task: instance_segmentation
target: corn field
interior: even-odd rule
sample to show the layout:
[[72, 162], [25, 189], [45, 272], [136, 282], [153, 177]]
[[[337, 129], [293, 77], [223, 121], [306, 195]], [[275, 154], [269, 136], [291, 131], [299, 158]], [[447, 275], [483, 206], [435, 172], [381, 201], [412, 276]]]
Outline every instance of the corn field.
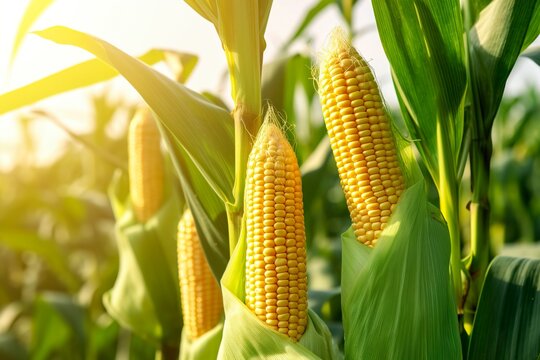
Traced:
[[[31, 38], [46, 45], [51, 53], [75, 48], [90, 59], [0, 92], [0, 122], [14, 122], [21, 135], [21, 150], [12, 155], [13, 166], [0, 170], [0, 360], [39, 359], [324, 359], [540, 359], [540, 89], [537, 83], [522, 84], [518, 93], [509, 92], [519, 63], [529, 64], [525, 77], [538, 78], [540, 62], [540, 0], [312, 0], [284, 40], [265, 35], [274, 13], [272, 0], [184, 0], [184, 8], [210, 29], [227, 67], [218, 89], [195, 91], [189, 79], [206, 71], [199, 56], [188, 49], [151, 48], [142, 54], [131, 54], [103, 38], [70, 26], [35, 27], [54, 8], [54, 0], [28, 0], [9, 51], [1, 54], [13, 66], [24, 60], [23, 44]], [[74, 90], [102, 83], [99, 94], [84, 94], [91, 106], [92, 129], [76, 132], [55, 106], [40, 101], [48, 98], [63, 99]], [[70, 138], [54, 161], [39, 163], [36, 132], [32, 130], [37, 121], [46, 121]], [[377, 75], [378, 65], [368, 56], [367, 34], [377, 34], [389, 66], [389, 77]], [[120, 78], [138, 93], [135, 103], [114, 95], [109, 84]], [[318, 35], [317, 24], [335, 18], [334, 30]], [[359, 14], [369, 8], [374, 12], [373, 26], [361, 23]], [[266, 59], [267, 48], [278, 49], [276, 57]], [[320, 46], [313, 34], [326, 38]], [[177, 37], [198, 37], [192, 32]]]

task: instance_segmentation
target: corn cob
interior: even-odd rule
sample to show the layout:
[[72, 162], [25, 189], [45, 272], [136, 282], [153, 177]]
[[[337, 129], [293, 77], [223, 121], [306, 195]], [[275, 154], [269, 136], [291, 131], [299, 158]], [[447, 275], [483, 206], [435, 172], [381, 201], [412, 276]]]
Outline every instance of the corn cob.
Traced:
[[163, 203], [163, 194], [164, 180], [163, 159], [160, 147], [160, 135], [157, 125], [150, 112], [146, 107], [138, 111], [132, 120], [129, 129], [128, 144], [130, 191], [130, 195], [132, 204], [137, 220], [141, 222], [145, 222], [157, 212]]
[[221, 290], [216, 279], [211, 271], [200, 243], [195, 226], [194, 220], [190, 210], [186, 210], [178, 225], [178, 261], [181, 297], [181, 303], [184, 321], [185, 330], [189, 339], [194, 340], [198, 338], [216, 326], [220, 320], [223, 310]]
[[245, 193], [247, 221], [246, 288], [246, 304], [251, 311], [270, 327], [296, 341], [304, 334], [307, 322], [307, 285], [305, 236], [302, 193], [300, 172], [295, 153], [278, 127], [269, 123], [262, 128], [248, 160], [246, 195]]
[[404, 183], [389, 122], [384, 107], [377, 84], [369, 66], [349, 43], [345, 41], [339, 33], [334, 33], [329, 51], [324, 54], [320, 64], [319, 85], [323, 114], [342, 185], [351, 217], [356, 238], [361, 242], [373, 247], [388, 221], [404, 188]]

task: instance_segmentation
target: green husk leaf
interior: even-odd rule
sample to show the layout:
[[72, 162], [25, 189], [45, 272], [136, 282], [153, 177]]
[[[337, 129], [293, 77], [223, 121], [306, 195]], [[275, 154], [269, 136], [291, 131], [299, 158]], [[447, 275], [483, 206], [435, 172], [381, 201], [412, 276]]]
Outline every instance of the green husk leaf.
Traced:
[[[0, 115], [35, 103], [46, 98], [111, 79], [118, 75], [118, 71], [108, 66], [98, 59], [93, 59], [72, 66], [33, 82], [29, 84], [0, 95]], [[152, 65], [166, 59], [177, 59], [183, 63], [183, 71], [180, 77], [181, 81], [188, 78], [197, 60], [195, 55], [179, 53], [169, 50], [153, 49], [138, 57], [139, 60], [149, 65]]]
[[[138, 222], [125, 195], [127, 191], [118, 177], [116, 182], [112, 184], [110, 194], [114, 204], [118, 248], [120, 259], [119, 271], [114, 287], [104, 294], [103, 301], [108, 313], [123, 326], [155, 344], [179, 344], [182, 324], [176, 253], [176, 230], [180, 215], [180, 203], [174, 189], [169, 182], [165, 189], [165, 202], [157, 213], [144, 224]], [[123, 201], [128, 203], [122, 207], [117, 205]]]
[[184, 330], [182, 333], [181, 345], [180, 352], [180, 360], [193, 360], [212, 359], [216, 359], [221, 341], [223, 330], [223, 322], [220, 323], [197, 339], [193, 340], [189, 340]]
[[311, 309], [308, 313], [308, 324], [304, 334], [297, 343], [292, 342], [288, 337], [269, 328], [254, 315], [243, 302], [245, 294], [245, 266], [246, 246], [245, 235], [237, 245], [221, 281], [226, 319], [223, 330], [223, 337], [218, 357], [220, 359], [326, 359], [340, 359], [341, 357], [327, 326]]
[[233, 203], [232, 197], [232, 191], [234, 179], [234, 128], [230, 114], [221, 108], [212, 104], [203, 97], [180, 84], [170, 79], [106, 42], [93, 36], [64, 27], [58, 26], [38, 32], [38, 35], [61, 44], [67, 44], [79, 47], [91, 53], [121, 73], [134, 87], [141, 95], [152, 109], [163, 126], [175, 141], [172, 145], [182, 147], [203, 176], [207, 185], [207, 191], [215, 191], [223, 201]]
[[345, 354], [348, 359], [461, 359], [461, 350], [455, 305], [449, 275], [450, 242], [446, 226], [437, 219], [441, 215], [432, 213], [436, 209], [428, 204], [424, 182], [418, 182], [403, 193], [390, 221], [380, 237], [376, 247], [372, 249], [358, 242], [351, 229], [343, 235], [342, 302], [345, 335]]
[[493, 260], [488, 270], [481, 294], [470, 341], [469, 354], [469, 359], [537, 359], [540, 355], [540, 260], [499, 256]]

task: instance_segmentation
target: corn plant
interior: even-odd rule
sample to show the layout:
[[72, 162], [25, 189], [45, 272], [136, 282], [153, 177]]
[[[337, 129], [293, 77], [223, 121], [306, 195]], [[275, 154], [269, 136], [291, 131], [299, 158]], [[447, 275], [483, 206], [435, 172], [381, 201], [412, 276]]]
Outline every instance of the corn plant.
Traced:
[[[316, 141], [293, 148], [294, 130], [270, 105], [263, 107], [263, 93], [276, 100], [277, 107], [292, 111], [294, 91], [286, 97], [263, 84], [262, 75], [266, 26], [273, 1], [221, 0], [185, 0], [198, 13], [215, 27], [227, 60], [234, 108], [229, 112], [221, 102], [190, 90], [184, 83], [196, 62], [191, 55], [177, 53], [184, 70], [171, 79], [147, 65], [166, 58], [164, 50], [137, 58], [90, 34], [59, 26], [36, 32], [42, 38], [88, 51], [97, 58], [0, 96], [0, 114], [61, 92], [122, 74], [147, 103], [131, 123], [128, 179], [121, 171], [112, 181], [110, 197], [115, 216], [120, 263], [115, 285], [102, 297], [107, 311], [119, 324], [152, 343], [162, 359], [207, 359], [289, 358], [312, 359], [382, 359], [537, 358], [540, 354], [540, 260], [497, 256], [490, 264], [489, 193], [492, 146], [491, 132], [508, 76], [517, 58], [540, 34], [540, 1], [494, 1], [380, 0], [372, 3], [381, 40], [390, 65], [402, 116], [392, 116], [385, 106], [372, 70], [353, 45], [355, 1], [319, 1], [306, 19], [311, 19], [330, 4], [338, 4], [348, 29], [334, 32], [316, 62], [315, 74], [329, 146], [324, 142], [322, 126]], [[323, 150], [322, 168], [334, 161], [352, 225], [342, 234], [340, 290], [344, 345], [341, 350], [320, 311], [309, 307], [308, 272], [310, 236], [304, 205], [319, 194], [305, 194], [310, 170], [301, 171], [298, 157], [307, 166], [316, 144]], [[463, 174], [470, 174], [471, 197], [466, 209], [459, 207]], [[315, 94], [305, 69], [296, 74], [311, 105]], [[93, 77], [77, 76], [66, 88], [51, 85], [72, 75], [86, 73], [92, 68]], [[309, 20], [301, 24], [285, 47], [301, 36]], [[462, 230], [462, 212], [468, 212], [471, 226]], [[298, 57], [289, 66], [306, 67], [306, 58]], [[539, 61], [536, 50], [529, 50], [528, 56]], [[436, 197], [430, 197], [429, 185], [434, 184]], [[464, 243], [463, 231], [468, 232], [469, 244]]]

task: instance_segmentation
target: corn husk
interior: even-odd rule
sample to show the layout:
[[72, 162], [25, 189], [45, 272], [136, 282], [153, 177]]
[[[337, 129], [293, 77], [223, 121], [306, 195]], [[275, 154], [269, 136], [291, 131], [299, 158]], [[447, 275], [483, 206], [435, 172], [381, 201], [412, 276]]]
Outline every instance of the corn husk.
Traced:
[[223, 322], [221, 322], [213, 328], [195, 340], [190, 340], [185, 331], [182, 332], [180, 352], [179, 360], [197, 360], [216, 359], [222, 338], [223, 328]]
[[327, 326], [314, 311], [308, 310], [308, 324], [305, 332], [298, 342], [293, 342], [290, 338], [271, 329], [253, 314], [244, 303], [245, 263], [246, 244], [245, 239], [238, 243], [227, 268], [221, 281], [223, 294], [225, 314], [226, 319], [223, 330], [223, 337], [218, 357], [220, 359], [340, 359], [341, 357]]
[[120, 263], [117, 277], [114, 285], [102, 298], [108, 313], [123, 326], [156, 345], [167, 344], [177, 347], [180, 340], [182, 321], [176, 259], [176, 229], [180, 211], [180, 203], [176, 192], [169, 182], [165, 184], [165, 200], [159, 211], [144, 224], [137, 221], [129, 201], [127, 179], [118, 173], [111, 187], [110, 196], [116, 219], [116, 234]]
[[402, 195], [375, 247], [371, 248], [357, 241], [351, 228], [342, 235], [342, 305], [345, 336], [345, 359], [461, 359], [461, 348], [457, 318], [457, 309], [454, 298], [449, 269], [450, 255], [450, 240], [447, 228], [439, 209], [428, 202], [427, 189], [409, 142], [397, 134], [396, 141], [403, 173], [408, 186]]
[[372, 249], [358, 242], [351, 231], [343, 234], [342, 303], [346, 358], [356, 359], [461, 359], [461, 348], [457, 320], [457, 312], [450, 281], [449, 272], [450, 243], [447, 230], [436, 209], [428, 205], [424, 183], [418, 182], [404, 192], [387, 227], [383, 232], [376, 247]]

